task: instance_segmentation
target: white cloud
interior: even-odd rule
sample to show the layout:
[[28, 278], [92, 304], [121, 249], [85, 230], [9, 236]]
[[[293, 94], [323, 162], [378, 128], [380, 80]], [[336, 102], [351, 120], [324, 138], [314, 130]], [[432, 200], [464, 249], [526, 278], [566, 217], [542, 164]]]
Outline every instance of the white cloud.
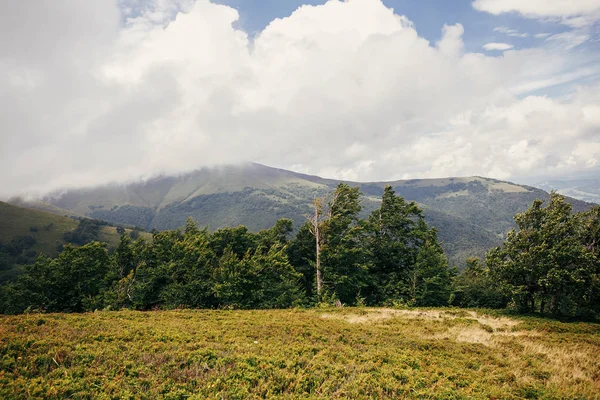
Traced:
[[474, 0], [473, 7], [478, 10], [487, 12], [496, 15], [512, 12], [518, 13], [530, 18], [567, 17], [576, 17], [584, 15], [591, 15], [600, 12], [600, 2], [597, 0], [529, 0], [525, 1], [521, 0]]
[[513, 37], [527, 38], [529, 35], [528, 33], [523, 33], [515, 29], [511, 29], [507, 27], [502, 26], [494, 28], [494, 31], [497, 32], [505, 34], [508, 36]]
[[563, 47], [568, 50], [572, 49], [584, 43], [590, 39], [590, 35], [589, 34], [579, 30], [575, 30], [551, 35], [546, 38], [547, 41], [551, 42]]
[[[547, 22], [557, 22], [572, 28], [570, 32], [554, 35], [556, 40], [565, 42], [568, 50], [584, 43], [589, 40], [594, 26], [600, 19], [600, 0], [594, 0], [474, 0], [472, 4], [475, 9], [497, 15], [508, 13], [517, 13], [526, 18], [537, 19]], [[553, 37], [548, 34], [536, 34], [536, 38]]]
[[540, 77], [540, 79], [531, 79], [516, 86], [511, 87], [514, 94], [524, 94], [572, 82], [585, 78], [594, 77], [594, 76], [598, 77], [600, 73], [597, 68], [589, 67], [582, 67], [574, 70], [546, 77]]
[[508, 50], [513, 48], [513, 45], [505, 43], [501, 43], [491, 42], [493, 43], [488, 43], [482, 46], [486, 51], [495, 51], [495, 50], [499, 51], [503, 51]]
[[[572, 98], [519, 97], [559, 81], [564, 84], [583, 76], [573, 72], [590, 59], [553, 46], [507, 52], [495, 57], [464, 51], [462, 25], [440, 27], [442, 38], [435, 44], [420, 37], [413, 24], [376, 0], [331, 1], [319, 6], [303, 6], [286, 18], [275, 20], [251, 41], [246, 33], [231, 26], [240, 17], [234, 9], [207, 1], [128, 1], [121, 12], [115, 2], [78, 2], [42, 8], [26, 0], [16, 3], [0, 3], [0, 23], [10, 35], [0, 42], [0, 195], [37, 192], [68, 186], [88, 185], [184, 171], [207, 165], [247, 160], [324, 175], [363, 180], [476, 174], [507, 178], [562, 170], [574, 171], [595, 167], [597, 158], [584, 143], [599, 141], [596, 112], [600, 103], [598, 87], [580, 91]], [[599, 70], [591, 66], [586, 77]]]
[[[501, 106], [490, 105], [478, 113], [468, 113], [449, 124], [446, 130], [435, 137], [425, 137], [418, 139], [415, 145], [409, 148], [397, 147], [388, 151], [405, 159], [408, 164], [424, 160], [431, 166], [427, 171], [405, 170], [403, 177], [448, 175], [444, 172], [450, 170], [456, 175], [471, 175], [476, 170], [486, 175], [502, 179], [509, 179], [515, 176], [531, 176], [532, 172], [556, 176], [579, 170], [589, 169], [597, 166], [600, 131], [598, 109], [585, 107], [589, 100], [597, 102], [600, 98], [597, 94], [599, 86], [576, 95], [569, 103], [538, 96], [531, 96], [510, 104]], [[587, 110], [595, 115], [587, 120], [582, 110]], [[595, 99], [588, 98], [592, 92]]]
[[557, 22], [570, 27], [570, 31], [552, 35], [547, 33], [536, 34], [535, 38], [544, 38], [566, 48], [568, 50], [572, 49], [587, 42], [591, 39], [595, 24], [600, 21], [600, 0], [529, 0], [525, 1], [517, 0], [475, 0], [472, 4], [475, 9], [497, 15], [508, 13], [517, 13], [527, 18], [539, 19], [548, 22]]

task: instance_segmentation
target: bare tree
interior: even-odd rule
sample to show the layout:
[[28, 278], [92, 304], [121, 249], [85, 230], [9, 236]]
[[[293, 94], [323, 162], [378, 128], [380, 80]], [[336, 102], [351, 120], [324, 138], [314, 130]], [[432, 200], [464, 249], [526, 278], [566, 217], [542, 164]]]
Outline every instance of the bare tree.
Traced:
[[323, 288], [323, 280], [321, 264], [321, 252], [322, 248], [325, 243], [326, 224], [333, 217], [333, 211], [338, 194], [337, 190], [334, 193], [329, 196], [314, 199], [312, 203], [314, 210], [314, 214], [305, 216], [309, 223], [310, 232], [311, 232], [315, 239], [315, 243], [316, 257], [315, 262], [317, 286], [317, 295], [320, 300]]

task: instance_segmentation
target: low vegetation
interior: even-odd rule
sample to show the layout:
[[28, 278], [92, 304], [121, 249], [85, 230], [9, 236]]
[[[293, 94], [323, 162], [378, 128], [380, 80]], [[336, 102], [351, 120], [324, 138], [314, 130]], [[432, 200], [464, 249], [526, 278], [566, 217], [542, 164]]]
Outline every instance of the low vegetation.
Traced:
[[600, 325], [592, 323], [565, 323], [543, 319], [516, 317], [457, 309], [419, 309], [317, 308], [308, 310], [182, 310], [149, 312], [127, 311], [78, 314], [35, 314], [0, 317], [0, 397], [8, 399], [43, 398], [91, 398], [240, 399], [274, 397], [285, 398], [411, 398], [456, 399], [600, 399]]

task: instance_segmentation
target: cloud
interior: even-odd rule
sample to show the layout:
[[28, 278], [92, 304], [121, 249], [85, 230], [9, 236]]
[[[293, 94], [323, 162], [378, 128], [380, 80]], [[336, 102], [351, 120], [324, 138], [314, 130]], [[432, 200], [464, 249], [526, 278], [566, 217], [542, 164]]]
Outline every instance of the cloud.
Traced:
[[205, 0], [191, 1], [64, 2], [44, 9], [42, 3], [25, 0], [14, 4], [0, 3], [0, 22], [9, 34], [0, 44], [0, 195], [39, 193], [54, 189], [136, 179], [163, 173], [179, 173], [206, 165], [250, 161], [338, 178], [368, 180], [477, 174], [503, 178], [596, 168], [597, 157], [585, 143], [598, 140], [598, 87], [584, 88], [563, 99], [532, 96], [530, 92], [559, 83], [567, 85], [583, 76], [580, 66], [590, 64], [586, 77], [598, 71], [587, 54], [574, 54], [546, 43], [540, 48], [510, 51], [497, 56], [466, 52], [462, 37], [464, 29], [460, 24], [441, 27], [441, 38], [433, 44], [421, 37], [411, 22], [376, 0], [330, 1], [320, 6], [302, 6], [288, 17], [275, 20], [253, 38], [233, 26], [240, 16], [235, 9]]
[[[541, 96], [529, 96], [519, 101], [504, 105], [490, 105], [478, 113], [467, 112], [451, 121], [446, 130], [433, 137], [423, 137], [410, 149], [397, 148], [388, 150], [414, 162], [424, 158], [430, 162], [430, 168], [422, 176], [442, 176], [446, 170], [460, 171], [467, 175], [474, 169], [484, 170], [489, 175], [502, 179], [509, 179], [515, 176], [531, 176], [531, 172], [535, 171], [552, 176], [561, 176], [578, 169], [583, 170], [596, 167], [599, 160], [597, 150], [600, 143], [600, 128], [597, 108], [586, 108], [589, 101], [596, 103], [600, 98], [592, 91], [600, 89], [596, 86], [577, 94], [569, 101], [561, 101]], [[415, 171], [405, 171], [406, 176], [415, 175]]]
[[518, 13], [526, 17], [533, 18], [566, 17], [575, 17], [596, 14], [600, 12], [600, 3], [596, 0], [529, 0], [525, 1], [519, 0], [475, 0], [472, 5], [476, 10], [487, 12], [496, 15], [513, 12]]
[[511, 37], [516, 37], [525, 38], [529, 36], [529, 34], [527, 33], [522, 33], [515, 29], [511, 29], [507, 27], [501, 26], [494, 28], [495, 33], [496, 32], [503, 33]]
[[[543, 38], [547, 36], [549, 40], [553, 40], [568, 49], [576, 47], [588, 41], [591, 37], [596, 23], [600, 21], [600, 1], [596, 0], [529, 0], [525, 1], [517, 0], [475, 0], [472, 4], [475, 9], [497, 15], [508, 13], [516, 13], [526, 18], [537, 19], [546, 22], [557, 22], [570, 27], [571, 31], [561, 33], [556, 35], [544, 34], [545, 33], [535, 35], [536, 38]], [[513, 35], [519, 35], [515, 31]]]
[[495, 51], [493, 50], [503, 51], [508, 50], [513, 48], [513, 45], [505, 43], [499, 43], [491, 42], [493, 43], [488, 43], [482, 46], [486, 51]]
[[551, 35], [546, 38], [547, 41], [551, 42], [563, 47], [568, 50], [572, 49], [584, 43], [590, 39], [590, 35], [586, 33], [581, 31], [576, 30], [574, 31], [569, 31]]

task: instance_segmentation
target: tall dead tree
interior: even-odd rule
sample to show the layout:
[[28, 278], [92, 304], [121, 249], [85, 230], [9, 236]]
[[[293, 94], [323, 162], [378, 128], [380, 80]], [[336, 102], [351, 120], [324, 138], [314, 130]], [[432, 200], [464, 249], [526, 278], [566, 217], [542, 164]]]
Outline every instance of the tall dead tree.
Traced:
[[330, 221], [333, 216], [334, 207], [338, 194], [336, 190], [332, 195], [314, 199], [312, 203], [315, 212], [311, 215], [305, 216], [309, 223], [310, 232], [311, 232], [315, 239], [315, 261], [317, 288], [317, 295], [320, 300], [323, 288], [323, 277], [321, 263], [321, 252], [325, 242], [327, 221]]

